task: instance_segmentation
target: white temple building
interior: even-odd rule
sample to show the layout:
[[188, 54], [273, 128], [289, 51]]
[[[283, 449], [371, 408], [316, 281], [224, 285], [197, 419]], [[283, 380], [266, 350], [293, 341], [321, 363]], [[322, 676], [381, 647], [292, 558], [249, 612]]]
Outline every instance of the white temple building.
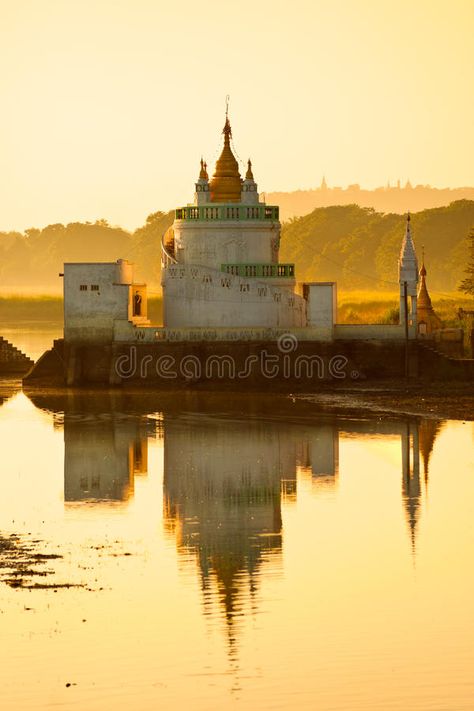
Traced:
[[[232, 148], [232, 129], [227, 115], [223, 131], [223, 147], [211, 179], [203, 159], [195, 187], [194, 202], [176, 209], [174, 223], [162, 238], [161, 248], [163, 301], [163, 325], [152, 325], [147, 316], [147, 286], [134, 280], [133, 266], [124, 260], [113, 263], [69, 263], [64, 266], [65, 343], [116, 343], [172, 341], [271, 341], [290, 331], [301, 341], [367, 340], [400, 340], [417, 338], [417, 308], [418, 268], [409, 214], [398, 264], [398, 276], [400, 288], [400, 324], [338, 324], [336, 282], [315, 282], [296, 283], [295, 265], [279, 262], [280, 234], [279, 208], [260, 199], [250, 159], [243, 179]], [[408, 306], [408, 319], [405, 325], [405, 302]], [[158, 243], [156, 258], [161, 250]]]
[[176, 210], [174, 224], [165, 237], [163, 243], [162, 283], [164, 306], [164, 326], [169, 327], [282, 327], [286, 328], [306, 326], [306, 300], [295, 292], [296, 281], [294, 264], [279, 263], [280, 231], [279, 208], [260, 201], [250, 159], [245, 178], [241, 178], [238, 163], [232, 152], [231, 143], [232, 132], [228, 116], [223, 130], [224, 145], [211, 181], [208, 176], [206, 164], [201, 160], [201, 170], [195, 186], [194, 203]]

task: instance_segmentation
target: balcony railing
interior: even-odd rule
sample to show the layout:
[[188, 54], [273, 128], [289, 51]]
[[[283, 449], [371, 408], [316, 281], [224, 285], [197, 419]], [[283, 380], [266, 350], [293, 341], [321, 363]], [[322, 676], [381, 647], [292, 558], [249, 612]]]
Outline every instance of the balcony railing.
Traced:
[[176, 220], [199, 221], [224, 220], [256, 221], [279, 221], [279, 207], [260, 205], [255, 206], [239, 205], [232, 205], [220, 204], [222, 205], [196, 206], [188, 206], [176, 209], [175, 214]]
[[255, 264], [221, 264], [221, 271], [235, 276], [255, 278], [294, 278], [295, 274], [295, 268], [294, 264], [266, 264], [259, 263]]

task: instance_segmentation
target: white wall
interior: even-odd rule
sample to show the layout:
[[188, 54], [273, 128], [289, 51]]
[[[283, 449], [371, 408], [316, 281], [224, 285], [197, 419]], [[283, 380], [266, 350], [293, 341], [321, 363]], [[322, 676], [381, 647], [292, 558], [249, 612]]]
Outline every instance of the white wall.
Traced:
[[[99, 342], [112, 342], [115, 319], [124, 319], [139, 323], [148, 323], [146, 317], [146, 287], [142, 285], [133, 285], [133, 265], [123, 260], [115, 263], [65, 263], [64, 268], [64, 336], [66, 341]], [[133, 298], [136, 291], [140, 292], [142, 299], [142, 317], [133, 318]]]
[[312, 283], [303, 283], [303, 293], [307, 301], [307, 320], [308, 326], [331, 328], [332, 330], [337, 318], [337, 294], [335, 282], [314, 282]]
[[220, 270], [222, 263], [276, 263], [278, 259], [278, 251], [280, 236], [280, 223], [260, 220], [250, 221], [245, 220], [225, 221], [220, 220], [212, 221], [175, 220], [174, 225], [176, 258], [180, 263], [205, 266]]
[[306, 303], [304, 299], [287, 288], [282, 288], [270, 285], [267, 281], [228, 275], [218, 270], [195, 266], [173, 265], [162, 270], [163, 302], [163, 313], [164, 325], [168, 327], [236, 327], [240, 326], [259, 327], [289, 327], [306, 325]]

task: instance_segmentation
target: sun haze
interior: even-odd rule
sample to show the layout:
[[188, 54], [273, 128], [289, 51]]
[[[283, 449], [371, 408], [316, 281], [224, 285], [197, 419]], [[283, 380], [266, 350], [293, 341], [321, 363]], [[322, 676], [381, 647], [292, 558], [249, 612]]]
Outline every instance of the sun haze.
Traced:
[[0, 36], [2, 111], [0, 117], [1, 192], [2, 198], [0, 229], [19, 229], [51, 223], [104, 218], [128, 228], [137, 227], [152, 211], [169, 209], [191, 199], [202, 153], [213, 169], [224, 119], [226, 93], [231, 95], [230, 111], [236, 150], [243, 161], [250, 155], [261, 191], [288, 190], [318, 186], [324, 173], [333, 186], [358, 182], [372, 188], [398, 178], [424, 184], [457, 186], [472, 185], [474, 102], [471, 88], [473, 69], [472, 41], [474, 6], [471, 0], [392, 1], [346, 0], [283, 3], [276, 1], [225, 3], [209, 0], [204, 4], [182, 1], [166, 4], [152, 0], [102, 0], [77, 3], [54, 0], [2, 0]]

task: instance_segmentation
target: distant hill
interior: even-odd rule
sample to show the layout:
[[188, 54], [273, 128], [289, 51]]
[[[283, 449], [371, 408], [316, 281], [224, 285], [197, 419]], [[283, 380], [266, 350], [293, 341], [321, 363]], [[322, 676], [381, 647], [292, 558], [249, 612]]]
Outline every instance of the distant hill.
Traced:
[[[281, 261], [295, 262], [298, 281], [309, 280], [336, 280], [341, 289], [368, 289], [393, 290], [397, 288], [397, 262], [405, 229], [405, 215], [377, 213], [374, 209], [349, 205], [317, 208], [310, 214], [288, 222], [282, 228]], [[463, 276], [468, 253], [467, 235], [474, 224], [474, 201], [461, 200], [444, 207], [425, 210], [412, 215], [412, 231], [419, 259], [424, 244], [429, 288], [440, 291], [456, 290]]]
[[[286, 223], [282, 229], [281, 261], [296, 262], [298, 280], [337, 280], [341, 289], [396, 289], [398, 255], [405, 228], [405, 217], [394, 213], [382, 214], [371, 208], [348, 205], [318, 208], [310, 214]], [[31, 229], [23, 233], [0, 233], [0, 286], [4, 292], [41, 291], [62, 291], [62, 280], [58, 277], [65, 261], [112, 261], [122, 257], [135, 262], [137, 278], [147, 282], [152, 292], [160, 289], [161, 237], [173, 220], [173, 212], [156, 212], [148, 217], [144, 226], [131, 233], [102, 220], [92, 223], [53, 224], [41, 229]], [[429, 286], [432, 290], [447, 291], [456, 289], [463, 277], [468, 251], [467, 235], [474, 224], [474, 201], [462, 200], [445, 207], [421, 211], [412, 216], [413, 233], [419, 256], [421, 256], [421, 244], [425, 244]]]
[[457, 200], [474, 200], [474, 187], [468, 187], [439, 189], [428, 186], [419, 185], [412, 187], [409, 182], [403, 187], [382, 187], [372, 190], [363, 189], [358, 185], [351, 185], [346, 188], [334, 187], [328, 188], [324, 180], [320, 188], [290, 192], [275, 192], [266, 194], [266, 203], [279, 205], [281, 218], [283, 221], [308, 214], [318, 207], [356, 204], [362, 207], [371, 207], [380, 212], [406, 213], [407, 211], [416, 212], [430, 208], [446, 206]]

